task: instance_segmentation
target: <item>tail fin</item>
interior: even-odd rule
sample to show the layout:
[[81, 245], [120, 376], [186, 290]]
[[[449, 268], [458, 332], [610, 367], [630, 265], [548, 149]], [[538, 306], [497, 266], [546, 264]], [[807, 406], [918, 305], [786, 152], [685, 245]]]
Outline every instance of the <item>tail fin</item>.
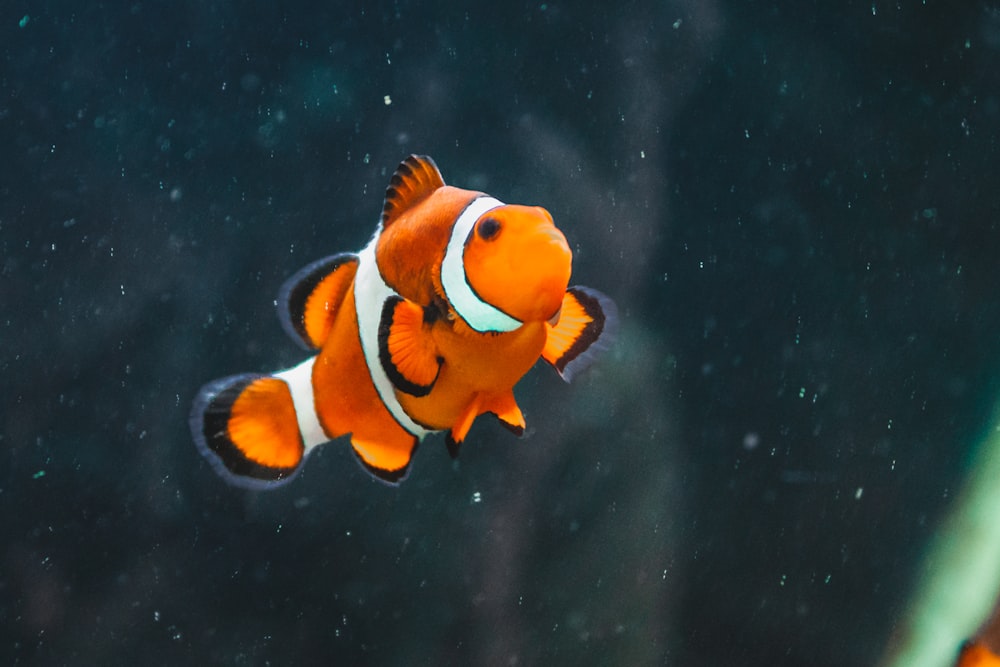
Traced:
[[[275, 376], [244, 374], [219, 379], [204, 386], [193, 403], [190, 425], [197, 447], [222, 477], [231, 484], [252, 489], [269, 489], [284, 484], [297, 474], [307, 453], [317, 438], [308, 433], [304, 439], [297, 410], [297, 380], [309, 381], [310, 362]], [[305, 377], [295, 372], [305, 370]], [[307, 398], [312, 398], [311, 386]]]

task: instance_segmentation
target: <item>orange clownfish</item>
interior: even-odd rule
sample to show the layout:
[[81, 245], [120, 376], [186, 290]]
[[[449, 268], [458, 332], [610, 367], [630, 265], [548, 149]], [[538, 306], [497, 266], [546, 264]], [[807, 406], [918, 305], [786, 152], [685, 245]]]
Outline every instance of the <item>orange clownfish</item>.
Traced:
[[447, 431], [446, 445], [453, 458], [476, 417], [490, 412], [518, 436], [526, 425], [511, 389], [541, 357], [567, 381], [610, 345], [617, 327], [616, 306], [607, 296], [586, 287], [568, 287], [573, 252], [545, 208], [506, 204], [483, 193], [447, 186], [434, 162], [426, 156], [410, 156], [399, 165], [387, 189], [380, 224], [368, 245], [358, 254], [337, 254], [306, 266], [286, 282], [280, 293], [279, 315], [286, 331], [315, 355], [295, 367], [271, 375], [243, 374], [219, 379], [203, 387], [194, 402], [189, 424], [198, 447], [226, 481], [248, 488], [270, 488], [290, 480], [314, 447], [345, 435], [363, 467], [378, 479], [395, 485], [406, 477], [416, 446], [432, 431]]
[[1000, 667], [1000, 656], [998, 656], [983, 644], [979, 642], [968, 642], [963, 645], [957, 662], [955, 667]]

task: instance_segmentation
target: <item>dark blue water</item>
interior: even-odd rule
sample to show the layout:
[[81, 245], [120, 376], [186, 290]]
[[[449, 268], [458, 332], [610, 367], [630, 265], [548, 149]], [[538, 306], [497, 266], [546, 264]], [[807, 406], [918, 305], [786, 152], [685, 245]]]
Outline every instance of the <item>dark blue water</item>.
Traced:
[[[964, 478], [970, 450], [989, 426], [1000, 359], [996, 258], [1000, 253], [997, 132], [1000, 127], [1000, 15], [990, 3], [691, 2], [497, 4], [381, 3], [343, 9], [332, 3], [23, 4], [0, 11], [0, 372], [1, 445], [0, 654], [8, 664], [478, 664], [861, 665], [877, 661], [907, 605], [921, 555]], [[423, 443], [408, 480], [397, 490], [370, 481], [342, 442], [322, 448], [295, 483], [266, 495], [228, 488], [197, 453], [186, 426], [190, 401], [203, 382], [229, 373], [287, 368], [302, 357], [280, 328], [272, 303], [283, 280], [314, 258], [361, 248], [373, 232], [391, 170], [408, 153], [432, 154], [449, 183], [549, 208], [575, 250], [574, 279], [612, 294], [622, 311], [622, 338], [612, 354], [568, 387], [540, 366], [517, 387], [530, 432], [520, 441], [486, 418], [476, 423], [456, 465], [439, 438]]]

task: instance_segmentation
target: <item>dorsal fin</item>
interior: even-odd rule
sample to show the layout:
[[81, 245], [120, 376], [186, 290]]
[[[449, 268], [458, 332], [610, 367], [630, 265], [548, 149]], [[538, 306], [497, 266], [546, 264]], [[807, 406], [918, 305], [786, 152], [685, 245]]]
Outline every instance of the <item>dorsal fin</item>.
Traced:
[[399, 214], [415, 205], [439, 188], [445, 185], [441, 174], [433, 160], [428, 156], [411, 155], [402, 161], [391, 178], [386, 192], [381, 221], [383, 228], [388, 227]]
[[333, 327], [338, 312], [357, 271], [358, 256], [350, 253], [342, 253], [313, 262], [299, 271], [284, 283], [279, 294], [279, 316], [286, 331], [306, 349], [312, 350], [321, 348]]

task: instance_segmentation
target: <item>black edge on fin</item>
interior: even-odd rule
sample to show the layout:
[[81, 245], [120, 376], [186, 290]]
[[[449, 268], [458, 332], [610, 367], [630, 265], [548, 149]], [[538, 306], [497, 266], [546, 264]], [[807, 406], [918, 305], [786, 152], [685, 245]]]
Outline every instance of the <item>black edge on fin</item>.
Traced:
[[[385, 301], [379, 323], [378, 334], [379, 360], [382, 366], [394, 387], [400, 391], [416, 397], [426, 396], [432, 389], [437, 378], [437, 374], [431, 383], [427, 385], [418, 384], [408, 379], [401, 373], [393, 362], [388, 343], [392, 328], [395, 309], [403, 301], [402, 297], [392, 296]], [[437, 368], [440, 372], [440, 361]]]
[[507, 430], [513, 434], [517, 437], [524, 437], [525, 429], [519, 425], [511, 424], [504, 420], [494, 413], [490, 413], [495, 415], [498, 422]]
[[302, 467], [301, 463], [293, 468], [275, 468], [263, 466], [246, 458], [229, 438], [227, 422], [234, 403], [246, 387], [255, 381], [269, 376], [262, 374], [239, 374], [218, 379], [203, 386], [193, 402], [189, 420], [190, 428], [197, 447], [218, 475], [231, 485], [253, 490], [271, 490], [292, 480]]
[[322, 280], [346, 263], [359, 261], [357, 255], [352, 253], [339, 253], [313, 262], [302, 268], [285, 281], [279, 292], [278, 301], [279, 317], [283, 328], [300, 346], [309, 351], [318, 349], [310, 339], [305, 327], [305, 307], [310, 296]]
[[577, 300], [592, 319], [586, 326], [579, 337], [554, 364], [555, 369], [566, 382], [570, 382], [575, 375], [590, 366], [596, 358], [609, 349], [617, 338], [619, 322], [617, 306], [611, 298], [596, 290], [582, 286], [572, 286], [567, 289]]
[[458, 458], [460, 447], [462, 443], [458, 441], [453, 440], [449, 432], [446, 436], [446, 444], [447, 450], [451, 459], [454, 460]]
[[413, 457], [419, 447], [420, 441], [418, 438], [414, 438], [414, 444], [410, 454], [410, 459], [403, 468], [393, 471], [383, 469], [372, 466], [366, 462], [358, 452], [352, 446], [352, 451], [355, 458], [363, 469], [375, 479], [380, 482], [393, 487], [399, 486], [408, 476], [412, 465]]

